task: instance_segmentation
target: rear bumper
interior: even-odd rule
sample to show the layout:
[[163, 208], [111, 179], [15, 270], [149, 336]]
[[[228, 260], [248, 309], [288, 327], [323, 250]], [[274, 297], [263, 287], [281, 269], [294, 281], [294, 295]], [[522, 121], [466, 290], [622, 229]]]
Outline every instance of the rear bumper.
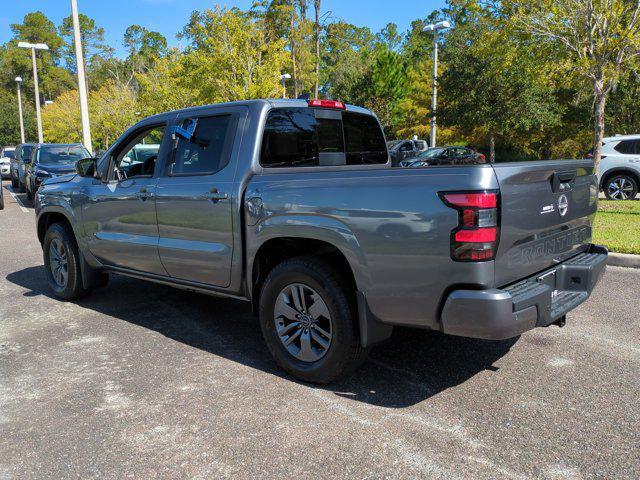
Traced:
[[556, 321], [585, 301], [589, 296], [605, 270], [608, 254], [607, 249], [601, 246], [591, 245], [587, 251], [543, 272], [500, 289], [480, 290], [456, 290], [450, 293], [444, 305], [441, 317], [441, 324], [443, 332], [448, 334], [476, 338], [496, 340], [511, 338], [536, 327], [546, 326]]

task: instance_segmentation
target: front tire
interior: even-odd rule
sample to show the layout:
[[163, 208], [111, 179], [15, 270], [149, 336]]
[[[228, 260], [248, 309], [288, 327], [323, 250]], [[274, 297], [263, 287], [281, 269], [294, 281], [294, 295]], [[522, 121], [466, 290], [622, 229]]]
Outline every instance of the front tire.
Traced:
[[605, 195], [608, 200], [633, 200], [636, 196], [638, 192], [638, 184], [634, 178], [625, 174], [617, 174], [607, 179], [607, 180], [604, 184], [604, 191]]
[[13, 190], [14, 190], [15, 192], [18, 187], [18, 181], [12, 173], [11, 178], [11, 185]]
[[271, 353], [282, 368], [298, 379], [314, 383], [328, 383], [354, 370], [365, 360], [367, 351], [360, 346], [355, 314], [356, 310], [338, 273], [326, 264], [311, 257], [299, 257], [282, 262], [271, 271], [264, 283], [260, 297], [260, 324], [264, 338]]
[[64, 224], [54, 223], [48, 229], [44, 237], [43, 246], [44, 265], [49, 286], [57, 297], [64, 300], [73, 300], [78, 299], [88, 294], [90, 290], [83, 288], [79, 253], [74, 236]]

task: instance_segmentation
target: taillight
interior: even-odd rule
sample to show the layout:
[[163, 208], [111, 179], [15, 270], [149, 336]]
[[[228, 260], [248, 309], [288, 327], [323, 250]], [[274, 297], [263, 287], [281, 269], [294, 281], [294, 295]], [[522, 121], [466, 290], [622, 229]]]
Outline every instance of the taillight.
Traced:
[[308, 101], [308, 105], [311, 107], [329, 108], [336, 109], [346, 109], [346, 106], [343, 102], [332, 100], [312, 99]]
[[495, 259], [499, 235], [499, 196], [497, 191], [483, 191], [479, 192], [442, 192], [438, 194], [446, 205], [458, 211], [458, 225], [451, 233], [451, 257], [456, 261], [486, 261]]

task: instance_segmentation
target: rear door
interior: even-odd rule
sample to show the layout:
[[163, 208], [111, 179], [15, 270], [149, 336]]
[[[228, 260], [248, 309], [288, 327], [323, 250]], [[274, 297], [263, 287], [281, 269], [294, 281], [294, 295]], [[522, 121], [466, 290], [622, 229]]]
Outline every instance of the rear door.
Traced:
[[573, 160], [569, 161], [551, 161], [507, 163], [493, 165], [500, 186], [501, 206], [500, 238], [495, 264], [496, 286], [502, 286], [534, 274], [554, 265], [584, 250], [591, 240], [591, 225], [596, 213], [598, 189], [593, 160]]
[[237, 152], [240, 139], [237, 126], [243, 124], [248, 111], [243, 106], [219, 109], [212, 109], [203, 114], [186, 113], [179, 116], [176, 125], [182, 133], [175, 134], [173, 151], [158, 181], [156, 206], [158, 222], [160, 258], [169, 275], [175, 278], [226, 288], [230, 283], [233, 248], [233, 217], [232, 213], [233, 185], [236, 162], [232, 161], [233, 152]]

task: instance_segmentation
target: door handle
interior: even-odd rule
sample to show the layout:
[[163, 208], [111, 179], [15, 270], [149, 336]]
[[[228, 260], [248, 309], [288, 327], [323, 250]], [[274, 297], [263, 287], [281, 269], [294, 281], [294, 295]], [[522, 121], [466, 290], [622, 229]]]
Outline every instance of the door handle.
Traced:
[[136, 193], [136, 196], [142, 201], [144, 201], [149, 198], [152, 198], [156, 195], [152, 192], [149, 192], [146, 187], [142, 187], [138, 193]]
[[206, 194], [201, 195], [201, 198], [209, 200], [215, 203], [221, 200], [225, 200], [229, 198], [229, 194], [220, 192], [216, 189], [214, 188], [208, 193], [204, 193]]

